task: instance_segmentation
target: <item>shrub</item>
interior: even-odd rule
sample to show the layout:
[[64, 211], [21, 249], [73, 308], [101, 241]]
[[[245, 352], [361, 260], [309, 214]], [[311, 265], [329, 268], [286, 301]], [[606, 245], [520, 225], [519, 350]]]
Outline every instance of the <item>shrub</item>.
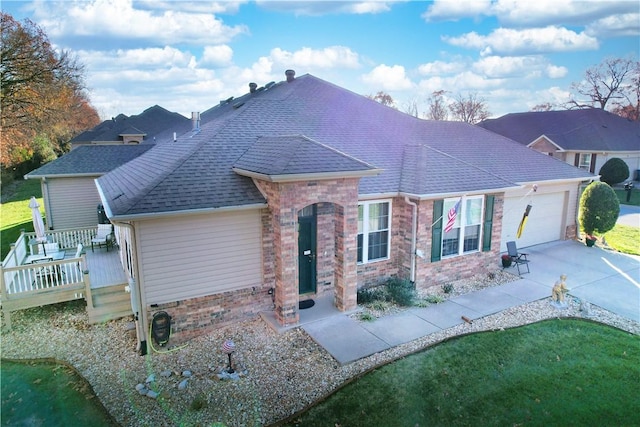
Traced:
[[629, 170], [628, 166], [622, 159], [618, 158], [612, 158], [605, 162], [598, 173], [601, 175], [600, 181], [608, 184], [611, 186], [622, 182], [626, 180], [629, 176]]
[[446, 300], [442, 297], [437, 295], [430, 295], [424, 298], [425, 301], [431, 304], [436, 304], [444, 302]]
[[359, 314], [359, 318], [360, 320], [369, 322], [370, 321], [374, 321], [376, 318], [371, 313], [367, 312], [362, 312]]
[[442, 287], [442, 289], [445, 294], [449, 294], [449, 293], [453, 292], [454, 288], [454, 285], [452, 284], [444, 284]]
[[408, 280], [404, 279], [393, 278], [388, 281], [386, 286], [389, 294], [393, 302], [394, 302], [400, 306], [411, 306], [415, 297], [415, 285]]
[[612, 229], [616, 224], [620, 212], [619, 200], [613, 189], [605, 183], [601, 182], [593, 182], [586, 187], [580, 199], [579, 210], [579, 220], [581, 228], [586, 234], [591, 235], [595, 232], [602, 234]]
[[387, 301], [387, 296], [386, 291], [381, 287], [374, 288], [365, 288], [357, 290], [357, 304], [366, 304], [371, 303], [377, 301]]

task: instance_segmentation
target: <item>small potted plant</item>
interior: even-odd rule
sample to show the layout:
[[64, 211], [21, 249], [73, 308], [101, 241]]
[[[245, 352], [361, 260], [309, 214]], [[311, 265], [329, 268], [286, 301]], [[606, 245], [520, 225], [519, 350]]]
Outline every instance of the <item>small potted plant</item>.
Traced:
[[585, 242], [588, 247], [592, 247], [596, 243], [597, 239], [594, 235], [590, 234], [586, 234], [585, 237]]
[[512, 261], [511, 257], [507, 254], [503, 254], [501, 257], [501, 260], [503, 268], [511, 267]]

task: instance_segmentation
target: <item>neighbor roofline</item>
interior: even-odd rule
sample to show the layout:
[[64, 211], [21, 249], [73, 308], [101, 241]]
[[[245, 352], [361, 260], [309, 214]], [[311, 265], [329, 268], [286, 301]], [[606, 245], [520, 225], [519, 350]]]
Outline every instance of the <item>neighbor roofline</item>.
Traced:
[[283, 183], [314, 180], [323, 180], [347, 178], [359, 178], [377, 175], [383, 171], [383, 169], [372, 169], [360, 171], [327, 172], [315, 173], [293, 174], [283, 174], [271, 175], [250, 171], [240, 168], [235, 167], [231, 169], [236, 173], [240, 175], [265, 181], [279, 183]]
[[527, 147], [531, 147], [538, 141], [542, 138], [546, 139], [549, 142], [558, 149], [559, 152], [562, 152], [566, 151], [565, 149], [553, 141], [554, 140], [550, 138], [546, 135], [544, 133], [533, 140], [531, 143], [527, 144]]
[[66, 178], [89, 177], [100, 177], [108, 172], [96, 172], [94, 173], [83, 173], [71, 174], [67, 173], [63, 174], [46, 174], [42, 175], [38, 174], [28, 174], [24, 175], [24, 179], [38, 179], [45, 178], [43, 179], [52, 178]]

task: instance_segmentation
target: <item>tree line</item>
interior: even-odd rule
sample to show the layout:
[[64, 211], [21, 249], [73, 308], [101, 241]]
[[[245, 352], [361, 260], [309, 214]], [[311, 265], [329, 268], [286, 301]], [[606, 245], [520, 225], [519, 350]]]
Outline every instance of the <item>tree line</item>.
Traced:
[[[604, 109], [633, 121], [640, 121], [640, 62], [629, 59], [619, 58], [607, 58], [600, 63], [587, 69], [581, 81], [572, 83], [570, 98], [560, 103], [544, 103], [534, 106], [530, 111], [548, 111], [556, 109], [576, 109], [597, 108]], [[448, 120], [459, 121], [475, 124], [489, 118], [491, 114], [486, 101], [476, 93], [447, 95], [449, 91], [443, 89], [433, 92], [426, 100], [426, 109], [422, 114], [422, 118], [432, 120]], [[381, 91], [373, 95], [368, 95], [368, 97], [390, 107], [397, 108], [396, 103], [390, 95]], [[402, 110], [406, 113], [419, 118], [418, 99], [414, 98], [402, 105]]]

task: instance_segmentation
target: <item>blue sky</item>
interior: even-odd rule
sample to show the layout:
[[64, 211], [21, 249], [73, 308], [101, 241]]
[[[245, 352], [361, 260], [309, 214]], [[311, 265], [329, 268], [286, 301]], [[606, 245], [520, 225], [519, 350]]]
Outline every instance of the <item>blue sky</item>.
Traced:
[[505, 0], [389, 1], [162, 1], [158, 0], [32, 1], [2, 1], [2, 10], [19, 20], [29, 18], [45, 30], [55, 48], [73, 51], [85, 66], [89, 97], [103, 119], [123, 113], [131, 116], [155, 104], [190, 117], [190, 111], [204, 111], [224, 99], [246, 93], [250, 81], [260, 85], [285, 79], [284, 70], [293, 68], [298, 76], [309, 73], [365, 96], [382, 90], [392, 95], [400, 111], [415, 102], [421, 115], [427, 108], [427, 99], [434, 91], [446, 90], [445, 97], [474, 94], [485, 100], [493, 118], [510, 112], [527, 111], [539, 103], [559, 103], [568, 99], [571, 83], [580, 81], [586, 69], [612, 56], [637, 60], [640, 53], [640, 7], [637, 1]]

